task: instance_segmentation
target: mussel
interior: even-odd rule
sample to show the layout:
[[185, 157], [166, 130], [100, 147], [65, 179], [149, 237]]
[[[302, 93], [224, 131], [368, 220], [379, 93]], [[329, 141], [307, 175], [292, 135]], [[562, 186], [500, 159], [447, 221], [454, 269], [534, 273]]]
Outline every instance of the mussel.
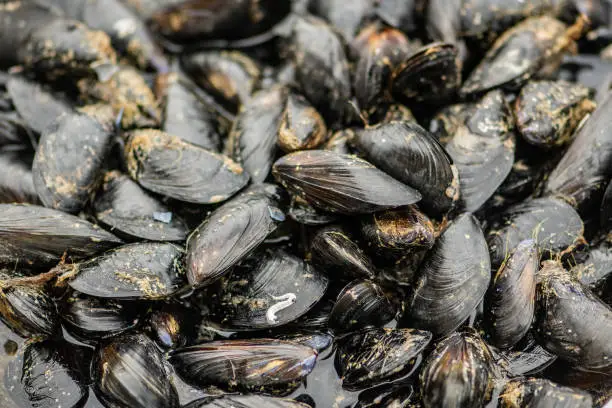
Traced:
[[514, 380], [507, 383], [501, 393], [499, 400], [499, 406], [503, 408], [524, 408], [528, 407], [532, 408], [547, 407], [553, 406], [560, 408], [589, 408], [593, 406], [592, 397], [586, 392], [579, 390], [560, 386], [548, 380], [535, 378], [527, 378], [520, 380]]

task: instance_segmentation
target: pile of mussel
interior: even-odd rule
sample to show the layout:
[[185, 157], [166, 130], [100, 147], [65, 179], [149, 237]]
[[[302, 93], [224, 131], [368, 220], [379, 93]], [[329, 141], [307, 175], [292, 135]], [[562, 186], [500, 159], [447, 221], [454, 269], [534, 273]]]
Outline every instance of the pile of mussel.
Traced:
[[352, 408], [605, 407], [612, 396], [612, 2], [603, 0], [5, 0], [0, 2], [0, 340], [0, 406], [44, 408]]

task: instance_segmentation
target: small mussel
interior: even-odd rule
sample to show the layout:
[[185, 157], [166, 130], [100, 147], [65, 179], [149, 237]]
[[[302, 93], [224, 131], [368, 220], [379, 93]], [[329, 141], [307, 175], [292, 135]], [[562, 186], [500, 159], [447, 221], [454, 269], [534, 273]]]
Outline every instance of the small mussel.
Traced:
[[609, 340], [612, 335], [612, 309], [595, 296], [591, 291], [576, 280], [556, 261], [545, 261], [543, 266], [538, 275], [537, 301], [536, 312], [536, 336], [541, 344], [548, 350], [583, 371], [603, 373], [609, 378], [612, 374], [612, 344]]
[[494, 88], [501, 87], [512, 89], [519, 88], [536, 74], [544, 74], [554, 72], [560, 64], [563, 54], [576, 51], [576, 41], [581, 37], [586, 21], [580, 17], [574, 26], [568, 27], [560, 21], [550, 16], [542, 16], [529, 18], [505, 32], [494, 44], [485, 57], [465, 81], [461, 90], [462, 95], [482, 93]]
[[334, 225], [322, 228], [316, 233], [311, 242], [311, 259], [314, 264], [326, 271], [332, 276], [337, 276], [353, 278], [369, 278], [371, 279], [375, 277], [375, 268], [369, 258], [352, 238], [350, 233], [343, 226]]
[[489, 328], [488, 332], [491, 336], [493, 344], [501, 348], [510, 348], [524, 336], [530, 328], [534, 315], [535, 292], [539, 258], [536, 244], [534, 240], [527, 240], [520, 243], [496, 273], [493, 279], [491, 287], [485, 299], [485, 317]]
[[21, 159], [20, 155], [13, 153], [2, 153], [0, 156], [0, 203], [4, 203], [41, 204], [39, 197], [34, 186], [33, 178], [30, 166]]
[[242, 260], [264, 241], [268, 235], [276, 229], [279, 223], [283, 222], [285, 218], [284, 213], [279, 209], [281, 194], [280, 188], [267, 184], [252, 186], [243, 193], [221, 206], [208, 216], [198, 228], [192, 232], [187, 241], [187, 254], [186, 258], [187, 276], [190, 284], [195, 286], [208, 285], [228, 271], [233, 266]]
[[471, 110], [470, 115], [463, 124], [459, 126], [446, 146], [447, 151], [458, 169], [460, 190], [459, 197], [459, 205], [464, 211], [475, 212], [489, 199], [510, 173], [514, 161], [515, 143], [513, 130], [514, 126], [514, 119], [502, 91], [490, 91]]
[[433, 337], [430, 332], [413, 329], [373, 329], [368, 331], [355, 333], [341, 340], [336, 354], [335, 367], [342, 379], [343, 388], [354, 390], [368, 388], [373, 385], [391, 381], [410, 375], [420, 363], [422, 358], [422, 353]]
[[65, 307], [62, 311], [61, 315], [63, 323], [70, 333], [84, 340], [99, 339], [111, 337], [133, 328], [138, 322], [139, 308], [132, 305], [126, 305], [113, 300], [104, 300], [80, 295], [82, 296], [68, 298]]
[[179, 349], [172, 353], [170, 360], [179, 375], [188, 382], [201, 386], [216, 385], [220, 387], [229, 389], [258, 390], [274, 389], [284, 393], [284, 387], [291, 387], [311, 372], [317, 359], [317, 354], [315, 350], [292, 342], [269, 339], [257, 339], [255, 340], [228, 340], [211, 342]]
[[134, 240], [143, 239], [154, 241], [182, 241], [187, 237], [188, 231], [187, 226], [183, 220], [175, 214], [164, 204], [150, 193], [146, 191], [130, 178], [116, 170], [104, 174], [103, 182], [93, 201], [94, 215], [98, 221], [123, 237]]
[[310, 310], [323, 296], [327, 288], [328, 278], [310, 265], [300, 259], [281, 250], [277, 250], [257, 257], [257, 265], [251, 268], [243, 266], [235, 269], [222, 283], [221, 289], [217, 292], [221, 303], [216, 307], [212, 306], [213, 319], [217, 318], [222, 326], [231, 330], [246, 330], [265, 329], [289, 323], [300, 317]]
[[87, 114], [80, 113], [62, 114], [43, 131], [33, 164], [32, 169], [34, 184], [41, 200], [45, 206], [71, 213], [76, 213], [83, 209], [101, 181], [103, 164], [110, 150], [113, 139], [113, 134], [105, 130], [101, 123]]
[[187, 202], [201, 204], [210, 204], [224, 201], [244, 187], [248, 183], [249, 177], [240, 165], [227, 157], [186, 142], [177, 137], [155, 129], [146, 129], [131, 132], [125, 146], [125, 155], [126, 163], [130, 176], [142, 186], [148, 190]]
[[381, 287], [370, 281], [365, 280], [363, 281], [357, 280], [347, 285], [338, 296], [329, 316], [328, 327], [337, 335], [357, 330], [368, 327], [381, 327], [394, 318], [396, 312], [395, 309]]
[[309, 408], [310, 406], [293, 400], [268, 396], [252, 395], [233, 395], [227, 394], [227, 395], [216, 397], [209, 397], [196, 400], [182, 407], [184, 408]]
[[253, 181], [257, 183], [264, 181], [268, 176], [277, 152], [277, 143], [279, 128], [281, 124], [286, 95], [286, 91], [281, 86], [259, 91], [241, 109], [235, 120], [228, 138], [229, 149], [233, 158], [242, 165]]
[[256, 62], [246, 55], [237, 51], [206, 51], [181, 56], [181, 64], [186, 73], [190, 75], [194, 82], [208, 93], [219, 104], [232, 113], [237, 113], [242, 105], [248, 102], [259, 83], [261, 72]]
[[415, 122], [402, 121], [392, 122], [376, 125], [357, 132], [353, 142], [356, 148], [370, 161], [388, 174], [419, 191], [423, 198], [419, 204], [426, 210], [435, 215], [443, 214], [450, 210], [459, 195], [457, 171], [450, 157], [436, 139], [427, 131]]
[[487, 239], [491, 256], [491, 264], [496, 270], [521, 241], [534, 238], [542, 255], [548, 255], [572, 249], [583, 240], [582, 236], [584, 228], [581, 218], [571, 206], [562, 200], [552, 197], [545, 197], [536, 199], [531, 199], [515, 205], [504, 211], [501, 215], [502, 222], [499, 226], [495, 226], [489, 231]]
[[413, 293], [406, 304], [406, 313], [413, 326], [431, 331], [436, 335], [445, 335], [454, 330], [467, 320], [482, 300], [490, 282], [490, 261], [486, 241], [476, 218], [466, 212], [454, 220], [441, 234], [419, 268]]
[[117, 299], [156, 299], [170, 296], [182, 286], [183, 280], [181, 265], [181, 258], [184, 252], [182, 248], [168, 243], [135, 243], [120, 247], [94, 258], [76, 265], [76, 276], [68, 283], [72, 288], [82, 293], [95, 297]]
[[281, 158], [273, 166], [273, 175], [288, 191], [304, 199], [314, 206], [325, 211], [351, 215], [376, 212], [382, 210], [417, 203], [421, 198], [421, 193], [397, 181], [368, 162], [355, 156], [345, 155], [323, 150], [313, 150], [292, 153]]
[[493, 357], [489, 348], [474, 329], [469, 329], [461, 332], [454, 333], [440, 341], [425, 363], [420, 375], [421, 394], [425, 408], [443, 407], [466, 408], [484, 406], [492, 397], [494, 376]]
[[39, 288], [33, 286], [19, 285], [15, 285], [4, 288], [0, 291], [0, 319], [13, 329], [17, 333], [23, 337], [40, 336], [52, 336], [59, 327], [59, 316], [55, 302], [46, 292]]
[[594, 110], [596, 106], [591, 97], [591, 91], [586, 87], [580, 84], [575, 84], [563, 81], [531, 81], [522, 89], [515, 103], [515, 116], [519, 133], [527, 142], [538, 147], [549, 148], [561, 146], [570, 142], [579, 123], [585, 116]]
[[545, 379], [533, 378], [526, 378], [524, 379], [512, 380], [505, 385], [499, 397], [499, 406], [502, 408], [543, 408], [547, 407], [564, 408], [591, 408], [593, 405], [592, 397], [586, 392], [568, 387], [563, 387]]
[[53, 266], [66, 254], [75, 259], [87, 257], [119, 245], [123, 242], [113, 235], [84, 220], [57, 210], [36, 206], [13, 204], [0, 204], [0, 238], [3, 248], [0, 254], [0, 263], [6, 265], [24, 264], [38, 267]]
[[94, 388], [97, 396], [106, 406], [117, 407], [146, 408], [176, 408], [180, 405], [177, 393], [167, 374], [163, 356], [153, 341], [143, 334], [131, 334], [117, 337], [101, 345], [93, 362], [93, 372], [95, 381]]
[[296, 93], [292, 92], [288, 94], [278, 132], [278, 145], [283, 151], [288, 152], [317, 148], [324, 143], [327, 136], [327, 129], [324, 121], [320, 114], [310, 104], [304, 97]]

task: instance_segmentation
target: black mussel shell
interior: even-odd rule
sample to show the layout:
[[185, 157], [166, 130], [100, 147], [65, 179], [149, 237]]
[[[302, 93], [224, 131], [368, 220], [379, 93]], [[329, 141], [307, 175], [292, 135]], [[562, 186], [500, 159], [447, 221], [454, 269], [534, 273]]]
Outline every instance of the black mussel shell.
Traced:
[[39, 197], [34, 186], [33, 177], [31, 167], [28, 163], [23, 161], [19, 154], [11, 153], [2, 153], [0, 156], [0, 203], [41, 204]]
[[111, 300], [104, 300], [91, 297], [80, 296], [69, 298], [67, 301], [61, 315], [64, 324], [67, 329], [78, 337], [86, 340], [106, 338], [114, 336], [135, 327], [139, 320], [138, 316], [140, 311], [138, 307], [124, 304]]
[[125, 146], [125, 153], [126, 163], [130, 176], [146, 189], [161, 194], [186, 202], [201, 204], [209, 204], [216, 203], [226, 200], [240, 190], [248, 183], [249, 177], [240, 165], [227, 157], [204, 149], [198, 146], [183, 141], [178, 137], [153, 129], [135, 131], [131, 133]]
[[327, 299], [320, 302], [305, 315], [298, 319], [289, 326], [301, 330], [327, 330], [330, 313], [335, 303], [332, 299]]
[[261, 75], [260, 69], [255, 61], [243, 53], [236, 51], [205, 51], [181, 56], [181, 65], [194, 82], [208, 93], [218, 103], [231, 113], [237, 113], [240, 107], [250, 100], [252, 94], [258, 85]]
[[[557, 359], [556, 355], [549, 352], [536, 342], [532, 335], [529, 334], [524, 338], [527, 339], [525, 346], [521, 347], [515, 346], [515, 350], [501, 351], [498, 363], [508, 378], [513, 378], [534, 375], [543, 371]], [[522, 340], [519, 345], [523, 344]]]
[[412, 384], [396, 384], [398, 385], [374, 387], [359, 393], [357, 402], [352, 408], [414, 408], [419, 407], [420, 396]]
[[143, 334], [131, 334], [118, 337], [100, 346], [93, 364], [93, 373], [95, 381], [95, 393], [105, 406], [118, 407], [147, 408], [177, 408], [179, 404], [177, 393], [166, 372], [164, 358], [154, 342]]
[[457, 173], [452, 160], [436, 139], [427, 131], [415, 122], [402, 121], [385, 123], [370, 127], [358, 132], [352, 143], [368, 160], [393, 177], [418, 190], [423, 198], [419, 204], [426, 210], [435, 215], [446, 213], [453, 205], [459, 196]]
[[222, 284], [222, 288], [218, 293], [220, 304], [217, 311], [213, 305], [213, 321], [216, 316], [222, 326], [232, 330], [246, 330], [265, 329], [286, 324], [300, 317], [310, 310], [324, 296], [329, 279], [310, 265], [300, 259], [281, 250], [265, 254], [257, 259], [257, 264], [253, 267], [244, 267], [235, 269]]
[[156, 299], [170, 296], [180, 288], [184, 282], [181, 265], [181, 260], [184, 250], [180, 247], [167, 243], [133, 243], [114, 249], [97, 257], [79, 264], [76, 267], [78, 274], [68, 283], [72, 288], [80, 292], [94, 297], [118, 299]]
[[365, 19], [371, 16], [372, 12], [372, 6], [375, 1], [369, 0], [358, 0], [352, 3], [350, 7], [347, 7], [346, 2], [342, 0], [314, 0], [309, 2], [309, 11], [323, 18], [327, 21], [343, 36], [345, 41], [350, 41], [356, 35], [359, 28]]
[[599, 105], [586, 123], [578, 132], [573, 142], [553, 171], [549, 175], [545, 185], [545, 193], [556, 193], [569, 197], [576, 206], [587, 213], [587, 207], [591, 204], [598, 205], [607, 183], [612, 173], [612, 140], [609, 136], [609, 130], [612, 125], [612, 97], [607, 97], [605, 101]]
[[348, 114], [349, 107], [348, 102], [351, 96], [351, 85], [349, 67], [343, 44], [331, 27], [322, 20], [312, 16], [296, 18], [291, 35], [290, 53], [296, 68], [296, 78], [301, 87], [303, 94], [323, 116], [329, 125], [342, 121]]
[[324, 120], [316, 110], [303, 96], [293, 92], [288, 94], [278, 132], [278, 145], [283, 151], [288, 152], [317, 148], [323, 143], [327, 137], [327, 129]]
[[148, 318], [148, 329], [150, 337], [161, 347], [165, 349], [175, 349], [183, 346], [195, 335], [195, 328], [190, 324], [201, 316], [196, 316], [193, 320], [191, 319], [193, 312], [192, 310], [175, 303], [168, 303], [163, 305], [160, 309], [154, 311]]
[[446, 146], [446, 149], [456, 166], [459, 174], [459, 205], [464, 211], [475, 212], [489, 199], [510, 173], [514, 161], [515, 145], [513, 130], [514, 124], [514, 119], [501, 91], [492, 91], [483, 97], [481, 101], [476, 105], [464, 124], [460, 125]]
[[317, 226], [329, 224], [337, 220], [337, 218], [334, 214], [326, 213], [315, 208], [306, 201], [294, 195], [291, 199], [290, 205], [288, 211], [289, 216], [295, 221], [301, 224], [313, 226]]
[[[89, 395], [87, 368], [91, 360], [91, 353], [90, 349], [62, 341], [52, 340], [28, 344], [23, 351], [23, 355], [10, 362], [6, 374], [4, 386], [11, 388], [10, 395], [19, 407], [54, 408], [59, 406], [67, 408], [76, 408], [83, 407]], [[15, 405], [7, 405], [11, 408]]]
[[414, 31], [417, 27], [417, 20], [423, 11], [423, 3], [418, 0], [378, 0], [376, 3], [375, 12], [376, 16], [387, 24], [402, 31], [407, 32]]
[[309, 408], [310, 406], [293, 400], [268, 396], [254, 395], [232, 395], [228, 394], [220, 397], [212, 397], [200, 399], [192, 402], [184, 406], [183, 408]]
[[62, 114], [46, 127], [41, 136], [32, 167], [32, 171], [35, 188], [41, 200], [45, 206], [71, 213], [76, 213], [82, 210], [101, 181], [103, 164], [110, 150], [113, 139], [113, 134], [106, 131], [100, 123], [88, 115], [80, 113]]
[[17, 333], [23, 337], [40, 336], [52, 336], [58, 328], [60, 319], [55, 302], [46, 292], [39, 288], [31, 286], [21, 285], [17, 285], [5, 288], [0, 291], [0, 319], [13, 329]]
[[236, 118], [229, 136], [228, 142], [231, 146], [232, 157], [242, 165], [244, 169], [255, 183], [263, 182], [268, 176], [276, 155], [278, 132], [281, 123], [286, 91], [280, 87], [275, 87], [259, 91], [241, 109]]
[[366, 280], [362, 281], [358, 280], [350, 283], [345, 287], [339, 295], [329, 315], [328, 326], [337, 335], [357, 330], [368, 327], [381, 327], [394, 318], [396, 311], [388, 298], [383, 291], [381, 287], [374, 283]]
[[299, 381], [311, 372], [316, 361], [317, 352], [309, 347], [286, 341], [267, 339], [257, 339], [255, 340], [234, 340], [216, 341], [179, 349], [172, 353], [170, 360], [179, 375], [188, 382], [202, 386], [215, 385], [225, 388], [252, 389], [259, 390], [263, 387], [271, 387], [290, 384]]
[[273, 173], [275, 177], [288, 191], [304, 199], [314, 206], [325, 211], [350, 215], [368, 213], [416, 203], [421, 199], [421, 193], [397, 181], [368, 162], [354, 156], [340, 154], [323, 150], [313, 150], [292, 153], [277, 160], [273, 167]]
[[413, 326], [431, 331], [436, 335], [445, 335], [456, 329], [471, 315], [483, 298], [488, 287], [490, 279], [490, 260], [486, 242], [484, 236], [476, 218], [467, 212], [455, 219], [441, 234], [419, 268], [413, 293], [406, 304], [406, 312]]
[[369, 258], [352, 238], [350, 233], [346, 229], [341, 226], [334, 225], [322, 228], [316, 233], [311, 242], [310, 253], [313, 264], [326, 271], [332, 276], [339, 276], [351, 278], [374, 278], [376, 274], [375, 268]]
[[459, 129], [460, 127], [464, 126], [467, 121], [471, 116], [475, 108], [475, 103], [459, 103], [444, 107], [434, 116], [429, 125], [429, 130], [441, 143], [445, 144], [449, 142]]
[[266, 239], [286, 217], [279, 208], [280, 189], [274, 185], [265, 184], [253, 186], [237, 197], [221, 206], [211, 214], [204, 221], [188, 238], [186, 264], [189, 283], [195, 286], [208, 285], [228, 271], [234, 265], [241, 261]]
[[372, 330], [356, 333], [342, 339], [336, 353], [335, 365], [339, 375], [342, 379], [342, 387], [351, 390], [367, 388], [373, 385], [394, 380], [409, 375], [420, 362], [422, 353], [433, 337], [430, 332], [413, 329], [372, 329]]
[[605, 241], [598, 246], [590, 249], [585, 259], [580, 263], [571, 268], [571, 274], [584, 285], [588, 287], [595, 294], [607, 303], [612, 299], [612, 292], [608, 292], [607, 288], [612, 281], [612, 245]]
[[594, 110], [596, 106], [591, 97], [590, 89], [580, 84], [576, 84], [563, 81], [530, 81], [520, 92], [515, 103], [515, 115], [518, 132], [530, 144], [544, 148], [551, 148], [561, 146], [570, 142], [578, 125], [585, 116]]
[[115, 69], [117, 56], [108, 35], [100, 31], [93, 31], [84, 24], [74, 20], [59, 18], [54, 18], [32, 31], [26, 43], [18, 47], [19, 60], [27, 67], [52, 80], [64, 76], [86, 76], [97, 77], [101, 80], [106, 80]]
[[610, 339], [612, 335], [612, 309], [595, 296], [591, 291], [576, 280], [558, 263], [554, 261], [545, 261], [543, 266], [538, 275], [536, 318], [536, 336], [539, 342], [548, 350], [582, 370], [602, 372], [608, 376], [612, 375], [612, 343]]
[[505, 32], [493, 45], [485, 57], [465, 81], [461, 90], [462, 94], [466, 95], [485, 92], [494, 88], [503, 87], [512, 89], [519, 88], [542, 69], [553, 71], [560, 65], [562, 55], [576, 46], [574, 40], [580, 37], [582, 20], [574, 27], [568, 28], [565, 24], [551, 16], [541, 16], [528, 18]]
[[525, 201], [506, 209], [501, 215], [502, 221], [500, 225], [491, 229], [488, 234], [487, 240], [491, 257], [492, 266], [497, 269], [518, 244], [527, 239], [535, 239], [541, 254], [542, 255], [559, 252], [574, 247], [577, 243], [582, 241], [583, 225], [581, 218], [571, 206], [562, 200], [552, 197], [545, 197]]
[[175, 135], [185, 141], [215, 152], [220, 151], [221, 143], [221, 136], [225, 134], [229, 125], [226, 119], [222, 117], [211, 101], [207, 101], [204, 96], [198, 91], [193, 83], [175, 73], [170, 73], [166, 78], [163, 131], [170, 134]]
[[161, 112], [156, 98], [152, 90], [142, 74], [131, 66], [123, 66], [107, 80], [103, 82], [88, 78], [80, 80], [77, 85], [81, 93], [81, 97], [91, 104], [102, 102], [111, 106], [116, 117], [120, 118], [120, 124], [123, 129], [154, 127], [159, 127], [161, 120]]
[[560, 386], [552, 382], [545, 379], [535, 378], [526, 378], [524, 379], [512, 380], [505, 385], [499, 397], [499, 408], [542, 408], [546, 407], [565, 408], [591, 408], [593, 405], [592, 397], [586, 392], [576, 389]]
[[488, 324], [488, 330], [493, 344], [500, 348], [511, 348], [526, 334], [530, 327], [534, 316], [534, 311], [536, 280], [536, 274], [538, 270], [539, 256], [535, 240], [527, 240], [520, 243], [496, 273], [493, 279], [491, 287], [485, 299], [485, 318]]
[[0, 241], [4, 247], [0, 254], [0, 263], [5, 265], [28, 264], [37, 267], [53, 266], [66, 254], [75, 259], [87, 257], [122, 244], [120, 239], [90, 223], [79, 218], [56, 210], [43, 207], [17, 204], [0, 204]]
[[6, 84], [7, 90], [16, 109], [30, 128], [41, 134], [47, 126], [63, 113], [70, 113], [72, 109], [68, 102], [61, 97], [55, 95], [38, 83], [21, 76], [11, 75]]
[[494, 376], [493, 357], [489, 348], [475, 330], [470, 329], [466, 331], [454, 333], [440, 341], [426, 361], [420, 374], [421, 393], [424, 407], [466, 407], [464, 408], [483, 406], [491, 398]]
[[93, 202], [94, 215], [98, 221], [121, 236], [125, 236], [131, 239], [144, 239], [154, 241], [182, 241], [187, 237], [188, 227], [183, 220], [162, 202], [146, 191], [130, 178], [117, 170], [105, 173], [102, 185], [98, 191]]
[[331, 334], [319, 332], [307, 332], [303, 333], [297, 332], [297, 333], [288, 335], [284, 335], [279, 337], [280, 339], [289, 341], [303, 345], [311, 348], [315, 350], [319, 353], [329, 348], [333, 343], [334, 338]]
[[28, 127], [28, 126], [18, 113], [14, 111], [10, 111], [8, 112], [0, 112], [0, 152], [3, 153], [21, 152], [31, 150], [36, 143], [34, 136], [34, 131]]
[[447, 43], [433, 43], [423, 47], [408, 58], [393, 72], [391, 83], [392, 91], [396, 96], [409, 101], [438, 103], [446, 101], [455, 95], [461, 83], [461, 75], [462, 65], [459, 55], [459, 51], [455, 45]]

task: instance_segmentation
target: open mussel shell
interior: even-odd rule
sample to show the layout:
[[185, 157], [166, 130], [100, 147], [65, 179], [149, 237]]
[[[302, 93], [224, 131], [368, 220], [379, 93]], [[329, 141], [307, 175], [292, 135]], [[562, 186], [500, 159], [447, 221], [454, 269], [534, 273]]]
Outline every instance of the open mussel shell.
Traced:
[[490, 260], [487, 245], [481, 229], [475, 217], [467, 213], [455, 219], [441, 234], [419, 268], [413, 292], [406, 305], [406, 314], [413, 327], [429, 330], [437, 336], [447, 334], [459, 327], [471, 315], [483, 298], [488, 287], [490, 279]]
[[20, 116], [24, 119], [28, 126], [38, 133], [42, 133], [46, 127], [63, 113], [69, 114], [72, 110], [70, 104], [61, 97], [56, 95], [38, 83], [22, 76], [15, 75], [11, 75], [6, 84], [11, 100]]
[[121, 244], [121, 240], [111, 234], [84, 220], [60, 211], [43, 207], [15, 204], [0, 204], [0, 240], [4, 248], [0, 254], [0, 263], [14, 265], [18, 263], [40, 267], [53, 266], [66, 254], [75, 259], [88, 257]]
[[602, 372], [610, 376], [612, 372], [612, 344], [609, 340], [612, 335], [612, 309], [595, 296], [591, 291], [576, 280], [555, 261], [545, 261], [538, 275], [536, 318], [536, 336], [539, 342], [549, 351], [575, 366], [580, 370]]
[[17, 285], [4, 288], [0, 291], [0, 319], [13, 329], [17, 333], [22, 337], [41, 336], [52, 336], [58, 328], [60, 319], [55, 302], [47, 293], [40, 288], [23, 285]]
[[342, 379], [342, 387], [351, 390], [368, 388], [374, 385], [395, 380], [409, 375], [420, 362], [422, 352], [432, 339], [432, 333], [414, 329], [373, 329], [367, 331], [355, 333], [341, 340], [336, 355], [335, 365], [339, 375]]
[[283, 151], [288, 152], [317, 148], [324, 142], [327, 137], [327, 129], [324, 120], [314, 107], [301, 95], [291, 92], [287, 97], [282, 116], [278, 132], [278, 145]]
[[291, 386], [309, 374], [312, 370], [316, 361], [317, 352], [309, 347], [286, 341], [267, 339], [257, 339], [255, 340], [228, 340], [211, 342], [179, 349], [172, 353], [170, 360], [178, 374], [186, 381], [201, 386], [216, 385], [223, 388], [232, 389], [238, 388], [246, 390], [282, 386]]
[[531, 81], [522, 89], [515, 103], [515, 116], [519, 133], [529, 144], [544, 148], [552, 148], [561, 146], [571, 141], [575, 130], [580, 122], [586, 115], [594, 110], [596, 106], [591, 97], [591, 90], [581, 84], [575, 84], [563, 81]]
[[609, 130], [612, 125], [612, 97], [608, 96], [603, 103], [599, 105], [583, 127], [579, 129], [577, 135], [559, 163], [546, 180], [545, 193], [556, 193], [569, 197], [578, 208], [586, 213], [591, 204], [598, 205], [605, 189], [612, 170], [612, 140], [609, 136]]
[[393, 319], [396, 313], [395, 309], [381, 287], [371, 281], [363, 280], [357, 280], [347, 285], [339, 295], [330, 313], [328, 324], [329, 328], [337, 335], [369, 327], [381, 327]]
[[232, 200], [221, 206], [207, 217], [203, 222], [188, 238], [186, 262], [188, 283], [195, 286], [206, 285], [211, 283], [248, 255], [270, 235], [285, 218], [284, 213], [279, 209], [281, 194], [280, 188], [267, 184], [261, 184], [250, 188]]
[[281, 122], [286, 95], [286, 91], [281, 86], [259, 91], [243, 106], [238, 114], [228, 137], [232, 157], [243, 166], [244, 170], [249, 174], [253, 182], [258, 183], [263, 182], [268, 176], [277, 152], [277, 141], [279, 129]]
[[535, 378], [526, 378], [524, 379], [512, 380], [505, 385], [499, 397], [499, 407], [504, 408], [525, 408], [529, 407], [534, 408], [546, 407], [567, 408], [591, 408], [593, 404], [592, 398], [587, 392], [567, 387], [560, 386], [552, 382], [545, 379]]
[[181, 265], [184, 250], [180, 247], [167, 243], [134, 243], [117, 248], [75, 266], [77, 274], [69, 283], [72, 288], [84, 294], [101, 298], [124, 299], [156, 299], [170, 296], [184, 284]]
[[464, 211], [475, 212], [489, 199], [510, 173], [514, 160], [515, 146], [513, 130], [514, 126], [514, 119], [501, 91], [492, 91], [486, 95], [474, 108], [469, 118], [460, 126], [447, 144], [446, 149], [456, 166], [459, 174], [460, 191], [459, 196], [460, 206]]
[[493, 357], [488, 346], [481, 338], [475, 330], [469, 329], [464, 331], [454, 333], [439, 342], [424, 364], [420, 377], [421, 394], [425, 408], [442, 407], [469, 407], [484, 406], [490, 399], [492, 395], [494, 376]]
[[467, 95], [485, 92], [498, 87], [503, 87], [511, 89], [519, 88], [543, 68], [553, 71], [560, 65], [562, 54], [576, 47], [574, 40], [580, 37], [581, 32], [580, 21], [575, 28], [568, 28], [565, 24], [551, 16], [541, 16], [528, 18], [505, 32], [493, 45], [485, 57], [464, 82], [461, 93]]
[[32, 167], [33, 178], [35, 187], [41, 200], [45, 206], [71, 213], [76, 213], [83, 209], [92, 194], [98, 186], [102, 175], [102, 166], [110, 149], [114, 134], [106, 131], [100, 123], [88, 115], [80, 113], [62, 114], [46, 127], [41, 136]]
[[69, 298], [61, 314], [62, 322], [69, 332], [73, 333], [78, 337], [84, 340], [99, 339], [111, 337], [134, 328], [139, 321], [139, 315], [141, 311], [133, 305], [128, 305], [112, 300], [104, 300], [92, 297], [79, 296]]
[[313, 264], [328, 272], [331, 276], [338, 275], [351, 278], [374, 278], [376, 273], [374, 266], [369, 258], [352, 238], [350, 233], [346, 229], [341, 226], [334, 225], [322, 228], [316, 233], [311, 242], [310, 254]]
[[237, 51], [205, 51], [181, 56], [181, 66], [193, 80], [200, 87], [225, 109], [232, 113], [237, 113], [241, 107], [248, 101], [259, 83], [261, 72], [256, 62], [246, 55]]
[[524, 336], [530, 328], [534, 315], [535, 292], [536, 286], [536, 274], [538, 270], [539, 256], [535, 240], [527, 240], [520, 243], [494, 276], [491, 287], [485, 299], [485, 319], [488, 324], [488, 332], [491, 336], [493, 344], [501, 348], [510, 348]]
[[101, 345], [97, 351], [93, 364], [94, 388], [97, 396], [106, 406], [117, 407], [150, 408], [177, 408], [179, 404], [177, 393], [167, 374], [163, 356], [153, 341], [141, 333], [121, 336]]
[[37, 342], [26, 345], [22, 355], [10, 362], [6, 372], [5, 383], [11, 390], [10, 395], [19, 407], [51, 408], [60, 406], [68, 408], [76, 408], [83, 407], [89, 396], [89, 381], [87, 369], [91, 358], [91, 350], [87, 348], [78, 346], [59, 340], [48, 340], [43, 342]]
[[125, 155], [127, 168], [130, 176], [146, 189], [161, 194], [183, 201], [198, 204], [209, 204], [216, 203], [226, 200], [245, 186], [250, 178], [243, 168], [228, 157], [206, 150], [200, 147], [183, 141], [178, 137], [153, 129], [132, 131], [125, 145]]
[[502, 220], [499, 226], [495, 226], [489, 231], [487, 240], [491, 257], [491, 263], [494, 268], [498, 268], [507, 256], [521, 241], [534, 238], [542, 255], [552, 254], [573, 248], [577, 243], [581, 242], [584, 228], [581, 218], [571, 206], [562, 200], [552, 197], [545, 197], [536, 199], [531, 199], [515, 205], [507, 209], [500, 215]]
[[264, 253], [263, 257], [258, 257], [257, 264], [253, 267], [240, 267], [235, 269], [222, 284], [222, 288], [218, 293], [220, 304], [217, 308], [213, 306], [213, 319], [217, 318], [222, 326], [234, 330], [246, 330], [265, 329], [286, 324], [293, 321], [308, 312], [324, 295], [328, 284], [328, 278], [310, 265], [300, 259], [281, 250]]
[[35, 188], [32, 175], [31, 166], [15, 153], [2, 153], [0, 156], [0, 203], [15, 203], [40, 205], [41, 203]]
[[314, 206], [325, 211], [350, 215], [368, 213], [415, 203], [421, 199], [421, 193], [401, 183], [380, 170], [370, 163], [354, 156], [345, 155], [323, 150], [313, 150], [297, 152], [287, 155], [276, 161], [273, 167], [273, 173], [276, 179], [291, 193], [301, 197]]
[[182, 241], [187, 237], [188, 227], [184, 221], [168, 207], [126, 175], [114, 170], [105, 174], [102, 185], [96, 194], [93, 204], [94, 215], [98, 221], [119, 235], [132, 239], [144, 239], [154, 241]]
[[391, 83], [392, 91], [395, 95], [408, 101], [437, 103], [444, 102], [455, 95], [461, 83], [461, 75], [462, 65], [457, 47], [448, 43], [432, 43], [421, 48], [398, 66], [393, 73]]
[[422, 194], [422, 201], [418, 204], [434, 215], [444, 214], [453, 206], [453, 202], [458, 199], [458, 182], [456, 170], [450, 157], [436, 139], [427, 131], [415, 122], [401, 121], [394, 121], [373, 126], [357, 132], [353, 142], [356, 148], [371, 162], [382, 170], [396, 179], [417, 190]]
[[209, 397], [193, 401], [182, 407], [185, 408], [309, 408], [310, 406], [293, 400], [268, 396], [254, 395], [235, 395], [227, 394], [227, 395], [216, 397]]

